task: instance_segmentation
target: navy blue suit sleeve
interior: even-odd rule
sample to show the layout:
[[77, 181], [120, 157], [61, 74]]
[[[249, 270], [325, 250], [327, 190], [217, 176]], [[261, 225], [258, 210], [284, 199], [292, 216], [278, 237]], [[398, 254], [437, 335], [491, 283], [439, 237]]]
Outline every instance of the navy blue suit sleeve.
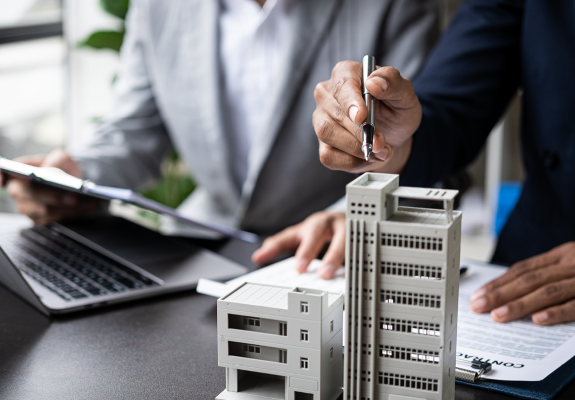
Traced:
[[432, 53], [420, 75], [413, 83], [422, 106], [423, 116], [421, 124], [414, 136], [412, 151], [401, 178], [402, 185], [421, 186], [432, 185], [469, 164], [478, 154], [490, 131], [502, 114], [520, 84], [520, 47], [524, 0], [470, 0], [463, 3], [446, 32]]

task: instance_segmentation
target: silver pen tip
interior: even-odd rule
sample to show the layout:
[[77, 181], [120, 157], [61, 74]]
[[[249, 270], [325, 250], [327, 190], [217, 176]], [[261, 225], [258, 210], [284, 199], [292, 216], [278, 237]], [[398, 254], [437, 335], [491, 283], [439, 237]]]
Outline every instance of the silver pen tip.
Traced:
[[367, 144], [364, 144], [362, 147], [363, 154], [366, 161], [369, 161], [371, 153], [372, 153], [372, 146]]

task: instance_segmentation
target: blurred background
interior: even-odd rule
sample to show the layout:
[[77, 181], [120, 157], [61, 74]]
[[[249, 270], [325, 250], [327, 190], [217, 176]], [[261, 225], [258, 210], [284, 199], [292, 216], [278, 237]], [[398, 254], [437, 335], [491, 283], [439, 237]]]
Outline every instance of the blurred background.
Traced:
[[[118, 52], [123, 36], [123, 20], [130, 0], [0, 0], [0, 155], [11, 158], [26, 154], [46, 153], [57, 147], [74, 147], [87, 140], [109, 107], [114, 79], [118, 66]], [[462, 251], [463, 256], [482, 261], [490, 259], [498, 233], [519, 196], [524, 175], [521, 160], [519, 141], [520, 92], [492, 134], [488, 143], [473, 165], [453, 178], [456, 185], [467, 189], [460, 200], [459, 209], [464, 211]], [[164, 172], [165, 178], [144, 194], [174, 207], [193, 189], [193, 183], [178, 160], [177, 154], [172, 154], [165, 164]], [[459, 5], [459, 0], [438, 0], [444, 28]], [[4, 189], [0, 189], [0, 212], [15, 212], [14, 207]]]

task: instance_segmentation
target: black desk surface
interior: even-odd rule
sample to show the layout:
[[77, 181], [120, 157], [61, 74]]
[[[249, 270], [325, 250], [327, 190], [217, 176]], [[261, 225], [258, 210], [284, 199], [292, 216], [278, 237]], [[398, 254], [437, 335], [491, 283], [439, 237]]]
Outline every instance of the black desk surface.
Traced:
[[[36, 399], [214, 399], [225, 387], [225, 369], [217, 366], [216, 298], [189, 292], [118, 305], [49, 320], [0, 285], [0, 399], [28, 400]], [[249, 258], [256, 246], [231, 241], [216, 250], [221, 253], [245, 265], [251, 265]], [[456, 385], [456, 400], [494, 400], [513, 399], [508, 396]], [[575, 381], [555, 398], [559, 400], [575, 399]]]

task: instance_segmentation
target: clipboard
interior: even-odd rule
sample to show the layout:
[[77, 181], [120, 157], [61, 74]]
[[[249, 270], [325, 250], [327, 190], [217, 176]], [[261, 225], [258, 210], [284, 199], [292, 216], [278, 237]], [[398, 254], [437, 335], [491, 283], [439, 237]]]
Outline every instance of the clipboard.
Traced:
[[456, 379], [456, 383], [459, 384], [501, 393], [519, 398], [533, 400], [551, 400], [575, 378], [575, 357], [573, 357], [541, 381], [492, 381], [486, 380], [473, 383], [462, 381]]
[[70, 175], [57, 168], [39, 168], [0, 157], [0, 171], [9, 176], [25, 178], [37, 183], [87, 196], [104, 200], [116, 200], [134, 205], [156, 213], [169, 216], [185, 224], [206, 229], [247, 242], [256, 243], [259, 239], [258, 235], [253, 233], [235, 229], [222, 225], [188, 218], [176, 210], [140, 195], [128, 189], [118, 188], [98, 185], [88, 180], [84, 180]]

